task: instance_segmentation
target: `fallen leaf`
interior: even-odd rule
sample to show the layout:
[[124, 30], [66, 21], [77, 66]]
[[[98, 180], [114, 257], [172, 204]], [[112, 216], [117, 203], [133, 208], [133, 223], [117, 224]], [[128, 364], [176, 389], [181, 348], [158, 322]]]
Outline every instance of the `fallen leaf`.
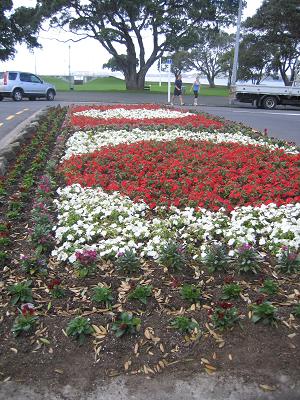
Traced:
[[15, 348], [10, 348], [10, 350], [16, 354], [18, 353], [18, 350]]
[[60, 369], [56, 369], [53, 371], [59, 374], [63, 374], [63, 370]]
[[276, 387], [271, 386], [263, 384], [260, 384], [259, 386], [262, 390], [267, 391], [272, 391], [276, 390]]

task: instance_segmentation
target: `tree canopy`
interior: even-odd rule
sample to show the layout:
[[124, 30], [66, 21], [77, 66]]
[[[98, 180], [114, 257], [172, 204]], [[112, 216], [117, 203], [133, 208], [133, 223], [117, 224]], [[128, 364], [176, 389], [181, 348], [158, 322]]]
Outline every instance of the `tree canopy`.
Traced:
[[40, 14], [45, 19], [49, 18], [51, 25], [63, 27], [83, 38], [95, 38], [111, 55], [110, 64], [124, 73], [128, 89], [143, 88], [146, 74], [149, 69], [164, 53], [176, 50], [182, 47], [186, 49], [197, 39], [197, 30], [201, 27], [207, 27], [229, 25], [235, 20], [239, 1], [235, 0], [135, 0], [91, 0], [87, 1], [73, 0], [38, 0], [37, 6]]
[[5, 61], [14, 57], [16, 51], [15, 44], [25, 43], [30, 48], [39, 47], [37, 38], [37, 34], [39, 27], [39, 19], [34, 8], [20, 7], [13, 11], [13, 4], [12, 0], [1, 0], [0, 5], [0, 61]]
[[[271, 70], [276, 73], [279, 72], [286, 85], [290, 85], [295, 76], [297, 65], [297, 61], [300, 56], [300, 0], [264, 0], [261, 6], [253, 17], [246, 20], [245, 27], [258, 38], [253, 43], [257, 56], [257, 63], [261, 59], [263, 54], [269, 49], [269, 58]], [[260, 43], [260, 47], [257, 45]]]

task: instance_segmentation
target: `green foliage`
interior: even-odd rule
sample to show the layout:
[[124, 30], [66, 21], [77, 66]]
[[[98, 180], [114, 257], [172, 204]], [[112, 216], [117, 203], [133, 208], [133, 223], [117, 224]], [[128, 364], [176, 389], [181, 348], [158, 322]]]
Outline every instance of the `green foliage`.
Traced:
[[296, 305], [293, 310], [293, 314], [297, 317], [300, 317], [300, 303]]
[[297, 8], [298, 2], [294, 0], [287, 1], [285, 0], [269, 0], [263, 2], [261, 6], [253, 16], [247, 19], [245, 25], [249, 32], [255, 32], [256, 37], [255, 50], [246, 49], [256, 55], [257, 66], [261, 65], [261, 60], [266, 60], [266, 50], [269, 55], [269, 70], [271, 69], [273, 73], [279, 72], [285, 84], [288, 85], [294, 80], [297, 66], [297, 60], [299, 56], [300, 27], [300, 14]]
[[112, 330], [115, 331], [116, 337], [120, 337], [127, 333], [133, 334], [134, 333], [140, 329], [141, 322], [140, 318], [135, 317], [134, 318], [132, 313], [123, 312], [122, 314], [121, 312], [120, 318], [115, 321], [112, 326]]
[[291, 250], [288, 246], [283, 248], [277, 265], [276, 266], [279, 271], [283, 273], [287, 273], [288, 274], [298, 272], [300, 269], [300, 254], [292, 250]]
[[96, 286], [98, 287], [93, 288], [93, 293], [94, 293], [91, 299], [95, 302], [98, 303], [103, 303], [108, 308], [110, 307], [113, 300], [112, 292], [111, 288], [106, 287], [102, 287]]
[[224, 285], [223, 289], [222, 290], [222, 299], [226, 300], [238, 298], [242, 290], [241, 286], [237, 284], [232, 283], [230, 284]]
[[235, 261], [236, 267], [238, 271], [238, 272], [243, 273], [252, 272], [250, 273], [255, 273], [259, 270], [262, 259], [258, 252], [256, 250], [252, 245], [245, 243], [239, 247]]
[[194, 285], [192, 285], [184, 284], [180, 290], [180, 294], [183, 299], [188, 301], [192, 303], [195, 303], [200, 301], [201, 289], [198, 287]]
[[275, 325], [277, 320], [276, 313], [277, 309], [271, 303], [266, 301], [260, 304], [254, 305], [251, 306], [252, 312], [252, 317], [251, 319], [253, 323], [261, 322], [265, 324]]
[[24, 256], [22, 256], [20, 264], [23, 271], [26, 273], [31, 275], [40, 274], [44, 275], [47, 274], [47, 265], [44, 259], [35, 255], [30, 257]]
[[213, 324], [215, 328], [219, 329], [222, 331], [229, 328], [233, 327], [235, 323], [237, 323], [239, 320], [238, 310], [230, 303], [227, 302], [223, 302], [218, 304], [212, 312], [211, 315], [211, 319]]
[[4, 251], [0, 250], [0, 267], [5, 266], [5, 264], [9, 261], [9, 257], [7, 253]]
[[87, 336], [92, 334], [94, 331], [88, 319], [84, 318], [85, 317], [78, 316], [69, 322], [67, 327], [66, 332], [68, 336], [72, 336], [82, 344]]
[[[199, 35], [192, 50], [186, 54], [184, 64], [186, 70], [195, 69], [201, 74], [205, 75], [211, 87], [215, 87], [215, 78], [221, 74], [228, 73], [230, 67], [224, 56], [233, 46], [235, 37], [231, 34], [229, 34], [224, 31], [212, 29], [199, 30]], [[201, 88], [200, 93], [201, 95]]]
[[177, 316], [177, 317], [173, 319], [170, 323], [173, 327], [183, 333], [188, 333], [192, 331], [197, 328], [198, 330], [199, 326], [198, 323], [194, 320], [187, 317], [181, 316]]
[[137, 287], [129, 293], [128, 298], [128, 299], [133, 300], [131, 299], [138, 300], [143, 304], [147, 304], [147, 298], [151, 296], [152, 294], [152, 286], [150, 285], [137, 285]]
[[[64, 1], [56, 2], [54, 6], [47, 1], [40, 1], [39, 15], [50, 18], [50, 25], [70, 28], [74, 34], [85, 31], [87, 35], [95, 38], [109, 51], [113, 58], [109, 61], [108, 66], [122, 71], [125, 77], [127, 89], [143, 89], [145, 81], [144, 77], [151, 66], [166, 52], [177, 50], [181, 47], [188, 48], [197, 40], [197, 32], [201, 26], [211, 25], [217, 27], [231, 25], [236, 16], [238, 5], [238, 0], [222, 2], [209, 1], [204, 4], [202, 0], [196, 0], [192, 2], [184, 0], [174, 6], [173, 2], [162, 3], [145, 0], [137, 2], [127, 1], [118, 2], [117, 7], [115, 0], [100, 0], [96, 2], [91, 1], [85, 2], [69, 2], [67, 7]], [[144, 35], [152, 32], [153, 49], [146, 59]], [[119, 43], [123, 43], [127, 54], [121, 54], [118, 50]], [[132, 31], [136, 36], [137, 41], [132, 41]]]
[[184, 250], [181, 245], [175, 242], [170, 242], [165, 245], [161, 247], [160, 252], [159, 259], [159, 263], [173, 272], [177, 272], [181, 270], [186, 264], [186, 259], [185, 255]]
[[13, 334], [16, 338], [20, 333], [24, 332], [28, 332], [32, 330], [35, 325], [37, 321], [38, 317], [33, 315], [27, 314], [25, 315], [21, 314], [16, 317], [12, 329]]
[[26, 281], [28, 282], [17, 283], [9, 287], [8, 290], [11, 296], [11, 302], [14, 306], [18, 303], [24, 303], [31, 302], [32, 300], [32, 292], [30, 286], [32, 282], [30, 281]]
[[212, 273], [218, 271], [225, 271], [228, 267], [230, 259], [229, 259], [226, 247], [222, 244], [218, 243], [214, 243], [209, 246], [207, 250], [206, 255], [202, 260], [205, 266], [207, 267], [208, 271]]
[[16, 52], [16, 44], [20, 44], [24, 42], [30, 48], [39, 47], [36, 36], [39, 25], [39, 18], [38, 18], [34, 8], [30, 8], [20, 7], [14, 10], [13, 9], [13, 1], [1, 1], [0, 12], [0, 35], [1, 39], [0, 54], [0, 61], [5, 61], [13, 58]]
[[130, 274], [136, 272], [140, 267], [140, 261], [138, 257], [134, 251], [130, 250], [126, 250], [124, 253], [120, 253], [116, 261], [116, 265], [119, 270]]
[[259, 290], [263, 293], [270, 295], [277, 294], [279, 289], [277, 282], [271, 279], [266, 279], [263, 284], [263, 287]]

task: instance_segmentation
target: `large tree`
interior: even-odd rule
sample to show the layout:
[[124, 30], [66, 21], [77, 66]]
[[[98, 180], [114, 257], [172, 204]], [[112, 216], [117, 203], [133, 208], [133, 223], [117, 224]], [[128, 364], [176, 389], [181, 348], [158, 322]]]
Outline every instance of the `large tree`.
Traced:
[[[186, 48], [197, 39], [197, 30], [202, 26], [229, 25], [234, 21], [238, 6], [238, 0], [138, 0], [38, 0], [37, 6], [41, 14], [46, 18], [50, 18], [51, 26], [60, 26], [84, 38], [90, 37], [98, 41], [112, 56], [110, 64], [122, 71], [125, 77], [127, 89], [143, 88], [147, 71], [166, 52], [173, 51], [182, 47]], [[149, 40], [144, 40], [147, 35]]]
[[258, 35], [261, 45], [260, 47], [261, 51], [257, 52], [257, 61], [259, 62], [262, 53], [265, 47], [271, 48], [270, 61], [273, 72], [279, 72], [285, 84], [290, 85], [295, 77], [297, 65], [297, 60], [300, 56], [300, 0], [265, 0], [252, 18], [248, 18], [245, 24], [246, 28], [254, 34]]
[[272, 58], [274, 53], [274, 49], [273, 45], [268, 43], [264, 41], [258, 36], [252, 33], [249, 33], [243, 37], [239, 50], [239, 57], [238, 80], [249, 81], [251, 80], [253, 84], [259, 84], [262, 80], [271, 75], [272, 67]]
[[209, 29], [203, 32], [200, 32], [199, 39], [196, 46], [191, 51], [187, 60], [187, 64], [190, 69], [195, 69], [200, 73], [206, 76], [207, 79], [211, 88], [215, 87], [215, 78], [227, 72], [228, 72], [228, 65], [225, 61], [224, 55], [234, 46], [234, 35], [218, 30]]
[[20, 7], [14, 10], [12, 0], [0, 0], [0, 61], [5, 61], [14, 57], [16, 50], [15, 44], [26, 43], [29, 48], [38, 47], [37, 33], [39, 28], [39, 23], [40, 21], [34, 8]]

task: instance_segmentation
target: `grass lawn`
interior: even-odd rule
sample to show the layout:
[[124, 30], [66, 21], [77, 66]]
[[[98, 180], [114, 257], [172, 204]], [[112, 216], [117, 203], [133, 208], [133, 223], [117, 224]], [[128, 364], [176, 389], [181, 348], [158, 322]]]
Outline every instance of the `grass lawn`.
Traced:
[[[103, 77], [88, 82], [82, 85], [74, 85], [74, 91], [92, 91], [115, 92], [121, 92], [126, 91], [125, 83], [123, 80], [113, 77]], [[228, 88], [225, 86], [218, 86], [214, 88], [211, 88], [207, 85], [202, 85], [201, 87], [200, 94], [203, 96], [221, 96], [228, 97]], [[59, 91], [68, 91], [70, 90], [68, 82], [56, 77], [50, 76], [43, 76], [44, 80], [55, 85], [58, 92]], [[168, 87], [167, 83], [163, 82], [161, 87], [157, 82], [148, 81], [145, 85], [151, 85], [150, 93], [167, 93]], [[191, 84], [185, 84], [187, 94], [191, 93]], [[172, 82], [171, 93], [175, 87]], [[145, 93], [149, 93], [147, 90]]]

